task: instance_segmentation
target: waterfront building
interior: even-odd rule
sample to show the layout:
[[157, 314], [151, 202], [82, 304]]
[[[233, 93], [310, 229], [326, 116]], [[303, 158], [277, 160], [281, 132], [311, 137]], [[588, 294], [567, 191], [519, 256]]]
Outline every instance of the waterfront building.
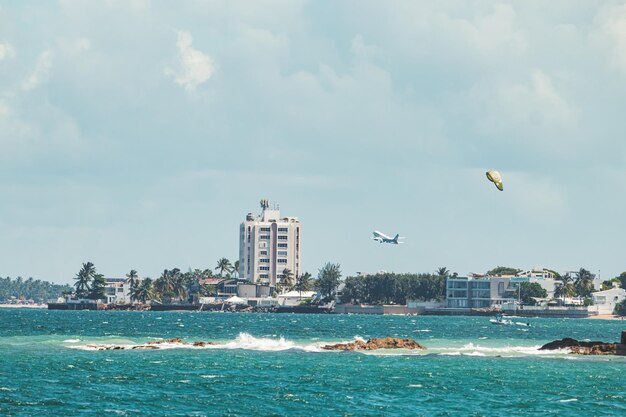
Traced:
[[608, 290], [596, 292], [592, 294], [593, 304], [592, 306], [589, 306], [589, 311], [594, 311], [598, 314], [613, 314], [616, 305], [626, 299], [626, 290], [621, 288], [613, 288]]
[[239, 277], [253, 283], [275, 287], [282, 277], [284, 269], [289, 269], [294, 277], [300, 276], [302, 269], [302, 250], [301, 246], [302, 226], [297, 217], [281, 217], [278, 206], [270, 208], [268, 200], [263, 199], [261, 203], [262, 213], [256, 217], [251, 213], [247, 214], [245, 221], [241, 223], [239, 237]]
[[127, 283], [125, 278], [105, 278], [106, 283], [105, 286], [105, 296], [107, 304], [120, 304], [131, 303], [130, 292], [130, 285]]
[[446, 304], [448, 308], [487, 308], [513, 302], [515, 301], [515, 287], [511, 285], [511, 278], [507, 277], [448, 277], [446, 280]]
[[533, 278], [548, 279], [552, 279], [556, 278], [556, 273], [553, 271], [546, 268], [540, 267], [533, 267], [531, 269], [517, 273], [516, 276], [519, 277]]

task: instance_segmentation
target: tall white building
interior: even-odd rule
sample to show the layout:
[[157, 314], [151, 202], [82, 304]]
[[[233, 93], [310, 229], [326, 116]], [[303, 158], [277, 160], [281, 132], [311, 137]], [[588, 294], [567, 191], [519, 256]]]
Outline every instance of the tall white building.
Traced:
[[273, 286], [281, 279], [285, 269], [289, 269], [295, 277], [300, 275], [302, 271], [301, 241], [302, 231], [302, 226], [297, 217], [281, 217], [278, 207], [270, 208], [267, 200], [260, 200], [262, 212], [260, 216], [254, 217], [252, 213], [248, 213], [245, 220], [240, 227], [239, 276], [254, 283]]

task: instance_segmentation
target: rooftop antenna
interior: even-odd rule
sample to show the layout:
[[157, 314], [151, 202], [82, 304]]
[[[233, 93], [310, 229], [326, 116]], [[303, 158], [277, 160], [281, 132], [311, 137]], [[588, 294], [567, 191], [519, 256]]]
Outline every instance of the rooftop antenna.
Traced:
[[264, 211], [265, 210], [269, 207], [269, 203], [268, 199], [261, 199], [260, 202], [261, 207]]

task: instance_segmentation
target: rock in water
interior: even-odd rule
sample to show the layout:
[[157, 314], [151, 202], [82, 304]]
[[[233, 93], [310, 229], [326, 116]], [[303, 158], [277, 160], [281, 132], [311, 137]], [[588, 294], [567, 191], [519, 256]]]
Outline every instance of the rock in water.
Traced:
[[592, 341], [590, 342], [580, 341], [570, 338], [566, 338], [548, 343], [541, 347], [539, 350], [552, 350], [568, 348], [570, 349], [571, 353], [585, 355], [615, 355], [626, 356], [626, 343], [623, 343], [625, 338], [626, 331], [622, 331], [621, 343], [610, 343], [599, 341]]
[[370, 339], [366, 342], [359, 340], [352, 342], [329, 345], [322, 346], [322, 349], [329, 350], [338, 350], [347, 351], [366, 350], [389, 349], [427, 349], [415, 341], [410, 339], [405, 339], [386, 337], [388, 338], [374, 338]]

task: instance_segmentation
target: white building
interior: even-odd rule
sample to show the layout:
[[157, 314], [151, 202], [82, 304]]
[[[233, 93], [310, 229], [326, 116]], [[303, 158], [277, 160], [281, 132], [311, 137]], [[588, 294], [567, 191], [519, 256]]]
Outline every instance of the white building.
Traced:
[[592, 294], [593, 301], [593, 305], [589, 307], [589, 311], [595, 311], [599, 314], [613, 314], [616, 305], [625, 299], [626, 299], [626, 290], [619, 288], [613, 288], [608, 290], [596, 292]]
[[131, 303], [130, 294], [130, 285], [127, 283], [125, 278], [105, 278], [106, 282], [105, 289], [105, 296], [107, 304], [122, 304]]
[[297, 217], [281, 217], [278, 207], [270, 209], [268, 200], [263, 199], [261, 203], [262, 212], [260, 216], [254, 217], [251, 212], [246, 216], [246, 220], [240, 226], [239, 276], [251, 282], [274, 287], [281, 278], [284, 270], [289, 269], [295, 277], [300, 275], [302, 270], [301, 243], [302, 226]]
[[552, 279], [556, 278], [556, 274], [552, 271], [542, 267], [534, 267], [526, 271], [518, 272], [517, 277], [537, 278], [542, 279]]

